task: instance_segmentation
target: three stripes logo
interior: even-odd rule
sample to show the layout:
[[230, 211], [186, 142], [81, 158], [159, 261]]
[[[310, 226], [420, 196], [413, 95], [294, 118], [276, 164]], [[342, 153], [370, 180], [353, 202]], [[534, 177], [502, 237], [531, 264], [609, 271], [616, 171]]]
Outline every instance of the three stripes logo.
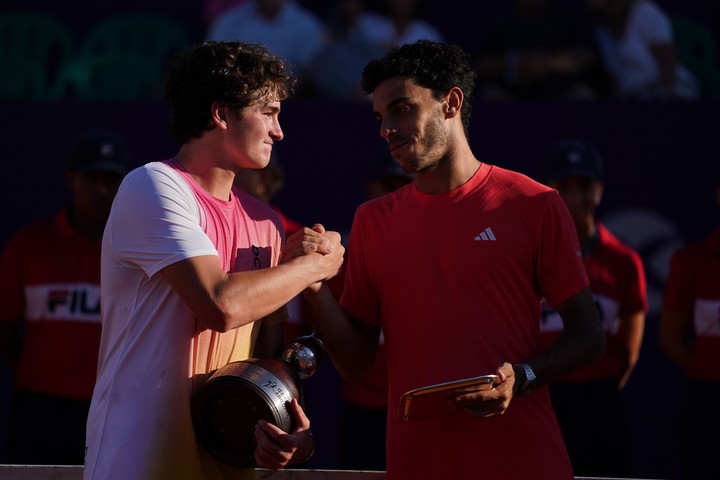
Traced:
[[475, 237], [474, 236], [474, 240], [479, 241], [496, 241], [496, 238], [493, 233], [490, 227], [488, 227], [483, 231], [479, 233], [480, 234]]

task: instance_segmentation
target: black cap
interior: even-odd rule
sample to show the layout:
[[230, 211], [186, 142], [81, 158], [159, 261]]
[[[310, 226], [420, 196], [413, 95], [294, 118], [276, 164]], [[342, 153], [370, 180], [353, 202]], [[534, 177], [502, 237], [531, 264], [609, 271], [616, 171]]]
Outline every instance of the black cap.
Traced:
[[95, 129], [84, 132], [77, 137], [71, 146], [68, 166], [68, 170], [79, 172], [96, 172], [100, 171], [109, 172], [125, 175], [129, 170], [129, 155], [126, 143], [119, 134], [105, 130]]
[[556, 145], [548, 156], [546, 164], [545, 177], [548, 182], [570, 176], [579, 176], [591, 178], [598, 181], [603, 181], [604, 175], [604, 171], [602, 159], [600, 155], [594, 147], [579, 141], [565, 141]]

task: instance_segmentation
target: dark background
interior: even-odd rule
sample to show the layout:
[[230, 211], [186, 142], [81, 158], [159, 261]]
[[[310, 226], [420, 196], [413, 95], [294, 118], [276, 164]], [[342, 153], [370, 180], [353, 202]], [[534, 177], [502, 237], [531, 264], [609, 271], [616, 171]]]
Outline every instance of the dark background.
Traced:
[[[605, 197], [598, 214], [612, 230], [642, 253], [648, 279], [648, 294], [651, 306], [640, 361], [625, 391], [634, 431], [636, 475], [648, 478], [676, 478], [684, 375], [658, 351], [657, 330], [660, 297], [670, 254], [676, 247], [707, 234], [720, 223], [713, 193], [714, 174], [719, 164], [715, 142], [720, 118], [720, 104], [716, 101], [684, 103], [626, 103], [604, 102], [600, 104], [549, 103], [513, 104], [477, 103], [471, 135], [473, 149], [482, 161], [538, 176], [543, 154], [558, 140], [578, 137], [597, 145], [605, 160], [607, 175]], [[6, 164], [0, 196], [4, 221], [0, 225], [0, 241], [2, 245], [18, 226], [55, 213], [68, 198], [62, 179], [68, 139], [82, 128], [100, 125], [126, 133], [136, 164], [171, 157], [178, 148], [164, 130], [166, 109], [161, 103], [132, 104], [2, 104], [3, 128], [0, 156]], [[364, 183], [377, 156], [385, 151], [367, 103], [327, 103], [293, 98], [284, 105], [281, 120], [286, 137], [276, 148], [288, 178], [277, 202], [289, 216], [307, 225], [321, 220], [329, 229], [348, 230], [356, 205], [364, 199]], [[309, 411], [320, 446], [311, 466], [318, 468], [339, 468], [338, 425], [342, 403], [337, 375], [328, 361], [317, 376], [306, 381]]]
[[[559, 140], [574, 138], [594, 143], [606, 161], [606, 190], [598, 215], [612, 231], [641, 252], [646, 269], [650, 309], [639, 363], [624, 392], [635, 438], [635, 476], [647, 478], [678, 478], [678, 437], [682, 423], [684, 373], [661, 354], [658, 347], [657, 328], [660, 300], [670, 254], [681, 245], [704, 236], [720, 223], [713, 187], [720, 161], [717, 148], [720, 120], [720, 99], [707, 99], [691, 102], [626, 102], [606, 100], [591, 103], [537, 101], [506, 103], [476, 101], [470, 134], [472, 148], [480, 160], [539, 178], [544, 154]], [[19, 226], [56, 213], [69, 198], [62, 179], [71, 136], [91, 126], [116, 129], [127, 137], [135, 165], [174, 156], [177, 146], [164, 129], [167, 111], [162, 100], [122, 102], [80, 102], [67, 100], [56, 102], [0, 102], [0, 156], [5, 166], [0, 189], [0, 247]], [[304, 224], [323, 222], [329, 229], [348, 231], [355, 208], [364, 198], [364, 183], [379, 155], [386, 154], [369, 103], [295, 97], [284, 104], [280, 119], [286, 138], [277, 145], [278, 158], [286, 173], [286, 184], [275, 201], [288, 216]], [[52, 13], [72, 24], [79, 39], [99, 18], [123, 11], [147, 11], [169, 15], [185, 25], [192, 39], [201, 40], [200, 2], [146, 1], [80, 2], [21, 1], [9, 0], [2, 9], [35, 8]], [[317, 376], [305, 381], [309, 415], [319, 444], [311, 468], [339, 469], [338, 420], [342, 405], [337, 374], [328, 361]], [[427, 14], [450, 39], [471, 48], [475, 32], [504, 13], [503, 7], [459, 0], [429, 1]], [[716, 32], [720, 30], [720, 2], [658, 1], [668, 11], [701, 19]], [[321, 8], [322, 2], [303, 2]]]

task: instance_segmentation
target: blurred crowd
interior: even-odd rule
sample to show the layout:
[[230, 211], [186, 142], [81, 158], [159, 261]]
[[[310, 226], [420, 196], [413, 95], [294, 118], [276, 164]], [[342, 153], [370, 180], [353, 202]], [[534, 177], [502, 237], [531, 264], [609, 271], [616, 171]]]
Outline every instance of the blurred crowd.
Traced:
[[[645, 0], [587, 0], [573, 3], [556, 0], [512, 0], [507, 11], [485, 28], [477, 31], [474, 44], [464, 46], [470, 53], [479, 78], [479, 96], [492, 100], [525, 99], [564, 99], [587, 100], [606, 98], [642, 99], [693, 99], [716, 93], [717, 85], [708, 71], [698, 67], [697, 49], [681, 49], [677, 38], [693, 35], [656, 2]], [[237, 0], [233, 2], [206, 1], [203, 13], [207, 40], [235, 39], [265, 43], [296, 67], [301, 77], [300, 94], [352, 98], [360, 96], [357, 79], [364, 64], [388, 48], [420, 39], [449, 40], [449, 26], [432, 19], [426, 0], [343, 0], [339, 1]]]
[[[207, 40], [233, 40], [264, 44], [288, 62], [298, 76], [296, 95], [300, 98], [367, 101], [358, 83], [365, 65], [394, 47], [422, 39], [462, 43], [477, 76], [476, 98], [484, 101], [553, 100], [589, 102], [603, 100], [650, 101], [680, 100], [689, 101], [720, 96], [720, 72], [713, 29], [701, 19], [685, 17], [658, 0], [511, 0], [460, 38], [446, 20], [435, 15], [438, 2], [427, 0], [204, 0], [197, 27], [164, 43], [165, 51], [140, 45], [157, 66], [182, 44], [195, 44]], [[0, 320], [16, 322], [0, 338], [0, 352], [10, 367], [22, 366], [18, 389], [39, 390], [60, 399], [63, 415], [55, 414], [54, 399], [44, 395], [18, 398], [0, 423], [13, 437], [8, 446], [0, 439], [0, 456], [22, 463], [80, 464], [83, 460], [84, 425], [97, 351], [74, 350], [94, 360], [76, 359], [87, 371], [59, 363], [54, 348], [97, 343], [99, 315], [97, 267], [101, 234], [107, 212], [91, 215], [81, 207], [109, 210], [109, 203], [81, 194], [91, 191], [111, 198], [128, 168], [124, 141], [112, 134], [94, 132], [71, 151], [66, 177], [73, 199], [44, 230], [29, 230], [11, 242], [3, 261], [5, 291], [24, 296], [21, 268], [44, 273], [43, 264], [58, 263], [57, 278], [42, 278], [61, 312], [43, 312], [56, 322], [83, 320], [83, 331], [66, 333], [67, 341], [50, 330], [21, 357], [16, 325], [26, 313], [20, 302], [4, 302]], [[597, 415], [596, 403], [621, 405], [620, 393], [638, 359], [647, 309], [644, 269], [638, 254], [627, 250], [628, 282], [634, 282], [633, 298], [622, 300], [621, 322], [609, 334], [624, 366], [622, 379], [589, 383], [593, 390], [558, 385], [553, 397], [576, 467], [583, 473], [612, 474], [630, 476], [632, 455], [627, 419], [613, 409], [607, 417]], [[341, 443], [343, 469], [384, 469], [386, 400], [384, 358], [380, 355], [374, 372], [358, 381], [341, 384], [344, 406]], [[143, 70], [134, 63], [140, 53], [122, 57], [96, 56], [92, 65], [105, 70], [102, 79], [77, 57], [57, 69], [59, 80], [44, 99], [93, 99], [89, 85], [99, 81], [107, 98], [160, 98], [162, 86], [130, 82], [142, 79]], [[585, 163], [593, 168], [545, 178], [577, 211], [578, 235], [583, 224], [589, 224], [588, 252], [611, 234], [595, 224], [594, 212], [603, 197], [603, 166], [592, 146], [564, 145], [562, 159], [574, 165]], [[671, 359], [686, 369], [690, 361], [684, 339], [690, 336], [695, 298], [690, 259], [710, 272], [697, 277], [715, 287], [716, 255], [709, 262], [702, 257], [674, 261], [671, 297], [664, 307], [662, 349]], [[302, 227], [274, 203], [286, 177], [275, 152], [267, 168], [240, 172], [235, 184], [278, 212], [288, 235]], [[366, 184], [368, 199], [396, 190], [411, 181], [390, 157], [382, 157]], [[706, 399], [704, 409], [688, 403], [687, 414], [708, 412], [719, 393], [714, 371], [710, 382], [694, 363], [689, 369], [693, 394]], [[59, 239], [57, 244], [87, 256], [88, 271], [81, 276], [60, 262], [76, 258], [57, 249], [46, 259], [36, 260], [47, 242], [49, 228]], [[15, 74], [30, 66], [21, 63], [0, 80], [0, 98], [24, 98], [41, 87], [33, 84], [9, 85]], [[308, 332], [303, 319], [305, 306], [298, 299], [289, 304], [287, 340]], [[687, 463], [699, 464], [691, 454], [712, 458], [688, 439], [700, 438], [698, 432], [688, 430], [683, 438]], [[19, 330], [23, 339], [34, 338], [41, 314]], [[352, 457], [360, 449], [352, 440], [375, 439], [374, 455], [366, 445], [360, 457]], [[41, 446], [33, 428], [47, 427], [53, 442]], [[56, 385], [37, 387], [40, 370], [58, 380]], [[713, 342], [705, 351], [710, 364], [715, 363]], [[78, 384], [46, 369], [48, 363]], [[116, 95], [119, 84], [137, 87]], [[693, 425], [710, 425], [708, 418], [694, 419]], [[149, 26], [168, 40], [170, 31]], [[340, 295], [343, 277], [331, 286]], [[77, 47], [78, 55], [89, 55], [89, 48]], [[32, 258], [34, 263], [20, 265], [23, 258]], [[72, 442], [62, 435], [74, 430]], [[606, 457], [616, 458], [618, 465], [610, 465]], [[548, 333], [553, 325], [543, 317]], [[720, 173], [715, 186], [720, 196]], [[149, 74], [162, 76], [158, 68]]]
[[[199, 6], [200, 14], [193, 17], [186, 7], [163, 13], [131, 3], [116, 11], [95, 7], [85, 14], [99, 16], [93, 24], [79, 28], [69, 19], [60, 20], [74, 29], [53, 52], [48, 46], [53, 43], [47, 21], [43, 22], [44, 51], [23, 52], [31, 45], [5, 45], [3, 55], [14, 59], [15, 71], [0, 82], [0, 97], [46, 99], [145, 98], [162, 96], [160, 67], [178, 47], [203, 41], [233, 39], [266, 44], [295, 68], [300, 79], [297, 94], [307, 97], [362, 99], [357, 80], [365, 63], [391, 47], [421, 39], [442, 40], [461, 45], [471, 56], [478, 76], [478, 97], [487, 100], [538, 99], [584, 100], [609, 99], [694, 99], [720, 96], [720, 81], [714, 25], [709, 20], [677, 11], [673, 3], [648, 0], [514, 0], [497, 5], [474, 5], [461, 11], [457, 23], [438, 3], [427, 0], [207, 0]], [[123, 33], [111, 17], [139, 14], [153, 13], [151, 18], [127, 24]], [[21, 24], [17, 17], [0, 20], [0, 36]], [[465, 14], [477, 19], [471, 30]], [[27, 61], [36, 54], [39, 66]], [[51, 11], [41, 10], [52, 17], [61, 17]]]

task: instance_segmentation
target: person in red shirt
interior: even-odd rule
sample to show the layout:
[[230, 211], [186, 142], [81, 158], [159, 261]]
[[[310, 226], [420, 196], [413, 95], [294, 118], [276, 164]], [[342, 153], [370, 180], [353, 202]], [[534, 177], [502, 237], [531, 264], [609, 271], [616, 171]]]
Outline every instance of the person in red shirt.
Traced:
[[0, 257], [0, 351], [4, 360], [14, 371], [15, 389], [10, 418], [7, 451], [8, 463], [29, 464], [59, 464], [82, 465], [84, 456], [86, 421], [95, 378], [101, 329], [99, 296], [101, 236], [117, 189], [128, 168], [128, 146], [117, 132], [91, 130], [82, 133], [72, 144], [65, 176], [72, 198], [69, 205], [54, 217], [24, 227], [11, 236]]
[[[387, 403], [388, 385], [384, 336], [381, 334], [376, 358], [371, 368], [356, 378], [341, 382], [341, 393], [345, 403], [342, 419], [341, 438], [341, 465], [343, 469], [375, 471], [383, 471], [386, 467], [385, 451], [386, 447], [385, 437], [388, 407]], [[396, 190], [408, 184], [413, 177], [405, 173], [390, 155], [382, 155], [378, 160], [366, 185], [366, 195], [368, 199], [376, 198]], [[342, 294], [344, 275], [338, 275], [328, 282], [338, 300]]]
[[[573, 472], [551, 404], [547, 384], [600, 357], [604, 348], [604, 337], [581, 260], [575, 226], [558, 192], [523, 175], [477, 159], [471, 149], [467, 137], [476, 78], [465, 51], [455, 45], [422, 40], [391, 49], [383, 58], [371, 61], [363, 70], [363, 90], [370, 94], [381, 137], [388, 142], [390, 153], [405, 172], [416, 175], [410, 184], [358, 206], [351, 229], [343, 293], [339, 304], [325, 282], [314, 283], [303, 292], [312, 310], [311, 321], [340, 374], [348, 380], [361, 374], [375, 362], [381, 329], [385, 337], [388, 376], [387, 479], [452, 478], [571, 480]], [[416, 388], [486, 374], [499, 376], [491, 389], [473, 388], [450, 392], [442, 415], [422, 421], [404, 421], [398, 417], [401, 395]], [[566, 327], [558, 340], [545, 350], [540, 348], [539, 333], [540, 303], [543, 296], [560, 312]], [[304, 253], [312, 236], [289, 240], [287, 252]], [[319, 242], [324, 238], [323, 225], [313, 226]]]
[[[720, 403], [720, 304], [720, 226], [704, 238], [679, 249], [672, 256], [669, 273], [665, 283], [659, 333], [661, 348], [668, 357], [686, 370], [688, 379], [685, 396], [682, 466], [685, 479], [720, 479], [720, 466], [716, 458], [720, 445], [717, 434], [720, 429], [720, 417], [717, 413], [717, 408]], [[718, 204], [720, 207], [720, 171], [717, 171], [715, 191]]]
[[[645, 273], [640, 254], [613, 235], [594, 215], [601, 201], [604, 183], [604, 166], [599, 152], [591, 145], [578, 141], [564, 141], [555, 146], [548, 156], [545, 175], [548, 185], [558, 190], [567, 205], [576, 227], [584, 264], [606, 337], [606, 351], [600, 359], [555, 382], [550, 385], [551, 398], [576, 475], [622, 477], [631, 476], [631, 446], [630, 429], [621, 394], [638, 360], [643, 336], [647, 306]], [[546, 305], [542, 312], [541, 325], [543, 345], [549, 345], [563, 331], [563, 323], [554, 310]]]

